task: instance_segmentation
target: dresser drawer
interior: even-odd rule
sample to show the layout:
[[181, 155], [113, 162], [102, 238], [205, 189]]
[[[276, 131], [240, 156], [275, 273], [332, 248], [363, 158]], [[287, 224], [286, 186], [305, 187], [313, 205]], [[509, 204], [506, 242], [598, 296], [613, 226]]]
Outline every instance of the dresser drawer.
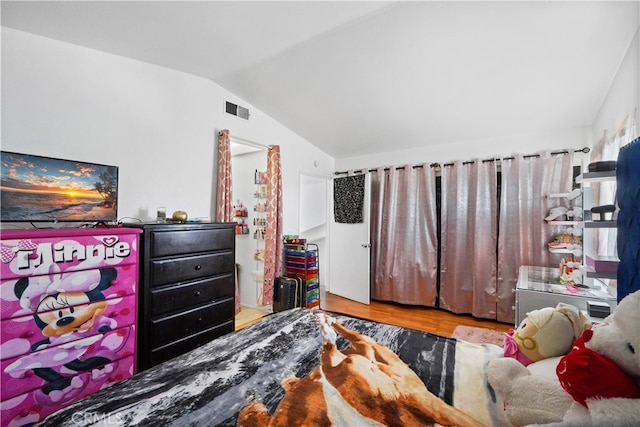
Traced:
[[151, 231], [150, 242], [151, 240], [151, 257], [160, 257], [183, 254], [213, 251], [225, 249], [231, 249], [229, 243], [234, 241], [236, 231], [232, 228], [225, 228], [221, 229], [182, 230], [170, 231]]
[[63, 306], [93, 303], [103, 300], [122, 297], [136, 293], [138, 277], [138, 272], [135, 265], [119, 265], [121, 266], [75, 271], [68, 271], [56, 274], [55, 273], [17, 279], [2, 280], [0, 284], [0, 293], [2, 308], [2, 319], [22, 316], [50, 310], [59, 309]]
[[226, 274], [228, 275], [219, 276], [172, 286], [151, 289], [151, 314], [154, 316], [203, 304], [209, 302], [225, 298], [234, 298], [234, 275]]
[[232, 320], [234, 313], [234, 298], [229, 299], [196, 308], [177, 314], [151, 320], [151, 347], [156, 348], [205, 330], [218, 323], [228, 320]]
[[201, 346], [216, 338], [231, 332], [234, 330], [233, 322], [229, 321], [216, 326], [189, 337], [151, 351], [151, 357], [150, 364], [155, 365], [164, 362]]
[[[16, 232], [3, 232], [0, 245], [2, 249], [2, 261], [0, 265], [0, 276], [4, 279], [43, 275], [56, 272], [75, 271], [120, 265], [137, 264], [138, 255], [137, 251], [139, 231], [131, 231], [120, 229], [111, 230], [109, 235], [99, 231], [71, 229], [69, 230], [33, 231], [29, 230], [16, 234]], [[47, 234], [56, 234], [56, 236], [43, 237]], [[14, 234], [16, 238], [8, 238]]]
[[[59, 380], [76, 376], [85, 372], [99, 374], [105, 365], [133, 355], [135, 351], [135, 329], [130, 326], [102, 334], [90, 337], [9, 359], [3, 360], [1, 364], [2, 380], [0, 387], [3, 399], [11, 398], [25, 392], [42, 388], [51, 382], [53, 377]], [[53, 395], [61, 390], [59, 387], [51, 387]], [[72, 381], [68, 379], [67, 386]]]
[[[73, 378], [72, 386], [65, 390], [53, 391], [38, 389], [2, 401], [1, 412], [1, 426], [21, 426], [32, 425], [42, 420], [48, 415], [85, 397], [133, 375], [135, 361], [133, 355], [107, 365], [92, 372], [83, 372]], [[78, 414], [77, 420], [80, 424], [88, 419], [96, 423], [96, 414]], [[107, 421], [107, 416], [100, 420]]]
[[223, 252], [160, 260], [154, 260], [150, 262], [151, 278], [151, 286], [155, 286], [173, 283], [233, 272], [235, 261], [233, 252]]
[[[71, 330], [57, 329], [58, 336], [45, 336], [43, 331], [38, 325], [32, 316], [26, 316], [2, 320], [0, 327], [3, 342], [0, 347], [2, 360], [53, 346], [94, 336], [98, 336], [106, 331], [113, 330], [136, 323], [136, 295], [129, 295], [122, 298], [117, 298], [100, 301], [93, 304], [99, 306], [92, 311], [91, 306], [73, 306], [74, 314], [78, 314], [84, 312], [89, 314], [75, 322], [81, 324]], [[39, 318], [40, 322], [52, 320], [51, 312]], [[99, 313], [103, 309], [103, 313], [90, 318], [91, 314]]]

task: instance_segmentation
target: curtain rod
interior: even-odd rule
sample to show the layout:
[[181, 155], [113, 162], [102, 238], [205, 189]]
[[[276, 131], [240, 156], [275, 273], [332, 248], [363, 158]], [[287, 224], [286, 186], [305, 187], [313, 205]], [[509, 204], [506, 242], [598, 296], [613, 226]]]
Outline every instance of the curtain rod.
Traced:
[[[512, 160], [516, 157], [510, 156], [511, 157], [498, 158], [494, 158], [482, 160], [483, 163], [504, 160]], [[430, 166], [431, 167], [454, 166], [454, 163], [446, 163], [442, 165], [438, 163], [431, 163]], [[574, 152], [579, 153], [583, 153], [585, 154], [590, 152], [590, 148], [586, 147], [580, 149], [574, 150]], [[553, 155], [566, 154], [570, 152], [567, 149], [562, 151], [552, 152], [549, 154]], [[523, 158], [540, 157], [540, 154], [530, 154], [528, 155], [524, 155]], [[334, 176], [335, 175], [347, 174], [349, 171], [338, 171], [334, 172]], [[353, 173], [364, 173], [366, 170], [361, 169], [359, 170], [354, 170]], [[472, 164], [476, 161], [464, 161], [463, 165]], [[422, 163], [417, 165], [413, 165], [412, 168], [421, 168], [423, 167]], [[376, 172], [378, 168], [368, 169], [368, 172]], [[394, 169], [401, 170], [405, 168], [405, 166], [399, 166]], [[391, 168], [387, 167], [383, 169], [387, 171]]]

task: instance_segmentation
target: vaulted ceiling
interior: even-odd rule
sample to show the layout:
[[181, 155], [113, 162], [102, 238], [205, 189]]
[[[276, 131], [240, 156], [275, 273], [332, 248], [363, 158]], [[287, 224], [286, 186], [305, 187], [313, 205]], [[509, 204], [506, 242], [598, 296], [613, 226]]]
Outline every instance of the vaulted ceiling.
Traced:
[[294, 2], [252, 1], [68, 1], [21, 2], [1, 1], [2, 25], [8, 27], [186, 72], [212, 80], [336, 158], [441, 144], [591, 125], [639, 26], [639, 1], [494, 1], [391, 1], [298, 1]]

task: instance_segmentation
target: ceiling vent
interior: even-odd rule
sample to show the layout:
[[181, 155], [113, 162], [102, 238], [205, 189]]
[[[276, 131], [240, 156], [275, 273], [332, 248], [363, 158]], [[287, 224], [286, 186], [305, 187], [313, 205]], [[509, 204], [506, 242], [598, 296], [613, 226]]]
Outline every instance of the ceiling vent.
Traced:
[[249, 111], [246, 107], [239, 106], [230, 102], [226, 101], [225, 109], [226, 113], [248, 120], [250, 115]]

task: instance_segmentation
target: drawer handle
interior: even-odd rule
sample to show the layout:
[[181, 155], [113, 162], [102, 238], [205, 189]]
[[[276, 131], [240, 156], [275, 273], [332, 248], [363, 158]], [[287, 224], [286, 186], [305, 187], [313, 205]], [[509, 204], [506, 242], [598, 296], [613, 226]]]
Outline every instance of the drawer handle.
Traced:
[[203, 319], [201, 317], [199, 318], [198, 319], [198, 323], [202, 323]]
[[34, 336], [34, 332], [32, 331], [27, 331], [21, 335], [22, 338], [26, 338], [26, 339], [30, 338]]
[[201, 295], [201, 291], [196, 291], [195, 294], [196, 297], [199, 297]]
[[202, 266], [201, 268], [201, 265], [197, 265], [195, 268], [196, 271], [201, 270]]
[[33, 370], [29, 369], [30, 370], [25, 371], [23, 376], [24, 378], [28, 378], [32, 377], [35, 373]]
[[111, 318], [115, 318], [119, 316], [119, 312], [117, 311], [112, 312], [109, 316]]

